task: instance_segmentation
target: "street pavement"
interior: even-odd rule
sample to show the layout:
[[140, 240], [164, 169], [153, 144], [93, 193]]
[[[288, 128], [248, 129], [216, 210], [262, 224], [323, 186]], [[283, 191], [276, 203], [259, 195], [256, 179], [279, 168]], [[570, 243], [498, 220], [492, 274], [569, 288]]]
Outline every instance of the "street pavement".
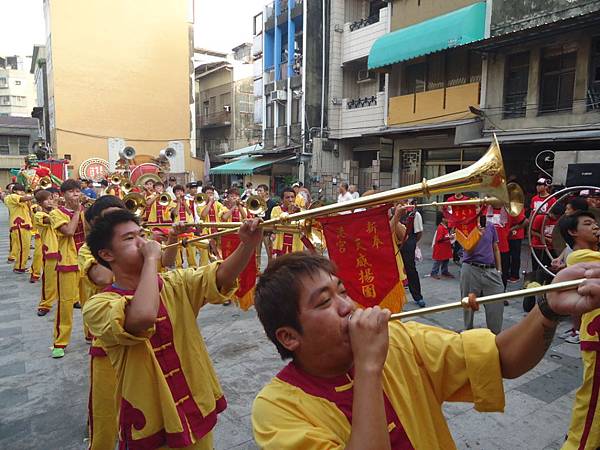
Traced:
[[[88, 345], [84, 341], [80, 310], [75, 310], [72, 342], [63, 359], [55, 360], [50, 357], [51, 337], [54, 311], [43, 318], [35, 315], [40, 293], [40, 284], [29, 284], [27, 275], [13, 274], [11, 265], [5, 263], [8, 252], [7, 210], [3, 205], [0, 209], [0, 271], [0, 450], [81, 450], [86, 448], [86, 423], [89, 371]], [[459, 449], [559, 449], [570, 421], [570, 407], [581, 378], [581, 363], [578, 347], [555, 338], [552, 347], [539, 365], [523, 377], [505, 381], [506, 401], [505, 413], [478, 414], [470, 404], [457, 403], [447, 404], [444, 408], [451, 430]], [[254, 311], [243, 312], [234, 306], [208, 305], [200, 311], [198, 322], [226, 395], [228, 407], [220, 416], [214, 433], [216, 450], [235, 449], [256, 449], [252, 437], [250, 416], [252, 402], [257, 392], [283, 365], [273, 346], [266, 338]], [[436, 280], [426, 277], [431, 267], [431, 234], [426, 233], [421, 246], [425, 260], [417, 266], [422, 278], [422, 289], [428, 306], [459, 300], [458, 280]], [[462, 329], [462, 311], [450, 311], [419, 320], [426, 323], [458, 331]], [[505, 309], [504, 328], [509, 327], [524, 316], [520, 301], [514, 301]], [[484, 314], [476, 313], [475, 326], [484, 326]], [[451, 264], [451, 272], [458, 276], [458, 267]], [[413, 309], [417, 306], [410, 299], [407, 309]], [[566, 322], [559, 327], [560, 332], [570, 325]], [[524, 246], [523, 258], [530, 258]], [[425, 230], [431, 231], [431, 223]]]

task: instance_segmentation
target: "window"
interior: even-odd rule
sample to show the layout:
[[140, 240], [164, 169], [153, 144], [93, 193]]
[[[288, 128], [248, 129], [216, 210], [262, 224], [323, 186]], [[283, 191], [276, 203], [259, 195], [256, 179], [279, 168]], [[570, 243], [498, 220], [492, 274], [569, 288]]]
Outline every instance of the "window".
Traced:
[[10, 96], [0, 96], [0, 105], [9, 105], [11, 104], [10, 100]]
[[291, 104], [292, 112], [291, 123], [296, 124], [300, 123], [301, 115], [301, 98], [298, 98], [294, 95], [292, 99], [292, 106]]
[[5, 77], [0, 77], [0, 88], [4, 88], [8, 87], [7, 78]]
[[202, 114], [204, 116], [208, 116], [209, 114], [209, 101], [205, 101], [204, 103], [203, 101]]
[[19, 151], [19, 155], [28, 155], [29, 153], [29, 137], [25, 136], [15, 136], [15, 142], [18, 147]]
[[273, 103], [269, 102], [266, 107], [266, 127], [269, 128], [273, 128], [274, 124], [274, 112]]
[[282, 102], [278, 102], [277, 104], [278, 112], [278, 125], [279, 127], [288, 125], [287, 124], [286, 109], [286, 103]]
[[261, 34], [263, 30], [263, 20], [262, 13], [260, 13], [253, 17], [253, 31], [255, 36]]
[[600, 37], [598, 37], [593, 40], [591, 49], [590, 60], [590, 67], [589, 82], [587, 96], [587, 102], [588, 110], [600, 110]]
[[572, 110], [577, 50], [567, 50], [563, 48], [545, 48], [542, 53], [541, 63], [540, 107], [539, 109], [540, 113], [550, 113], [560, 111]]
[[15, 80], [15, 85], [21, 85], [21, 80]]
[[526, 113], [528, 84], [529, 62], [530, 57], [529, 52], [522, 52], [506, 56], [506, 65], [504, 87], [503, 118], [510, 118], [525, 117]]
[[9, 153], [9, 147], [8, 136], [0, 136], [0, 155], [8, 155]]
[[417, 92], [421, 92], [425, 91], [426, 83], [426, 70], [427, 68], [425, 63], [420, 63], [407, 66], [405, 70], [405, 75], [402, 82], [401, 95], [412, 94]]

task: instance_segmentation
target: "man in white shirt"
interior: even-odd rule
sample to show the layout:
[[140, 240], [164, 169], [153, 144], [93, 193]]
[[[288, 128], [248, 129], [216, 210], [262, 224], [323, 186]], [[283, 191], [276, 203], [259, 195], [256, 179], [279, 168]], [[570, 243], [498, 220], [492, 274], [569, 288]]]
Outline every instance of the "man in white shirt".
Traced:
[[349, 187], [348, 183], [344, 182], [342, 182], [339, 187], [339, 193], [337, 202], [340, 203], [353, 200], [353, 198], [352, 194], [348, 191]]
[[351, 194], [353, 199], [356, 199], [360, 197], [360, 195], [356, 186], [357, 185], [350, 185], [348, 190]]
[[169, 194], [172, 198], [174, 200], [176, 199], [175, 195], [173, 191], [173, 187], [177, 184], [177, 180], [174, 176], [170, 176], [168, 179], [168, 186], [165, 188], [165, 192]]

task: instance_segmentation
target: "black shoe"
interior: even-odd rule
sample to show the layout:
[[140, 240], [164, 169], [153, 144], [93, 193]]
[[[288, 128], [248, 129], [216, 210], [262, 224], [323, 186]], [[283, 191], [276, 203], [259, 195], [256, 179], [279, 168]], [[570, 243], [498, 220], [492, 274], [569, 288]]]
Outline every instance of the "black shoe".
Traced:
[[81, 309], [82, 307], [80, 303], [81, 302], [75, 302], [73, 306], [76, 309]]
[[45, 309], [38, 309], [37, 312], [37, 316], [39, 316], [41, 317], [46, 315], [49, 311]]

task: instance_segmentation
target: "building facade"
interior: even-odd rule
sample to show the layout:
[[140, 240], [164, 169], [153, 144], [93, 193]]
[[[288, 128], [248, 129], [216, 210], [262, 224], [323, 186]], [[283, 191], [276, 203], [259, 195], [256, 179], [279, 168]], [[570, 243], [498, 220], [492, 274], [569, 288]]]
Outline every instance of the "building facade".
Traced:
[[194, 83], [193, 64], [193, 2], [186, 0], [163, 1], [159, 0], [135, 0], [124, 2], [113, 0], [94, 0], [83, 2], [72, 0], [44, 0], [47, 36], [46, 53], [49, 128], [54, 156], [71, 160], [71, 174], [77, 177], [80, 164], [89, 158], [96, 157], [108, 160], [112, 170], [122, 147], [133, 146], [139, 158], [147, 160], [156, 157], [161, 149], [172, 146], [176, 151], [176, 156], [171, 162], [171, 172], [192, 175], [199, 179], [203, 173], [202, 161], [195, 158], [194, 133], [195, 108], [193, 90]]
[[[203, 159], [207, 153], [213, 167], [225, 162], [227, 158], [223, 154], [259, 143], [262, 139], [262, 127], [254, 121], [254, 81], [252, 60], [250, 54], [251, 44], [244, 44], [235, 48], [229, 58], [201, 64], [195, 69], [196, 89], [196, 119], [197, 138], [196, 155]], [[216, 187], [221, 188], [229, 186], [231, 181], [228, 176], [214, 180]], [[239, 181], [235, 176], [233, 181]]]
[[[517, 2], [494, 0], [490, 25], [490, 37], [475, 47], [486, 61], [485, 95], [481, 107], [484, 124], [481, 138], [467, 143], [488, 143], [492, 133], [496, 134], [501, 144], [508, 173], [515, 176], [527, 192], [533, 192], [537, 176], [551, 176], [555, 185], [568, 183], [569, 168], [576, 169], [575, 164], [589, 164], [589, 183], [597, 185], [600, 178], [600, 75], [600, 2], [569, 0], [546, 2]], [[586, 184], [585, 178], [572, 179], [569, 184]]]
[[35, 118], [27, 117], [0, 116], [0, 186], [5, 187], [11, 180], [10, 169], [19, 169], [23, 167], [25, 157], [32, 152], [33, 145], [39, 137], [38, 122]]
[[35, 97], [33, 76], [29, 73], [29, 69], [31, 62], [31, 57], [13, 56], [0, 57], [0, 116], [26, 117], [30, 117], [34, 102]]

